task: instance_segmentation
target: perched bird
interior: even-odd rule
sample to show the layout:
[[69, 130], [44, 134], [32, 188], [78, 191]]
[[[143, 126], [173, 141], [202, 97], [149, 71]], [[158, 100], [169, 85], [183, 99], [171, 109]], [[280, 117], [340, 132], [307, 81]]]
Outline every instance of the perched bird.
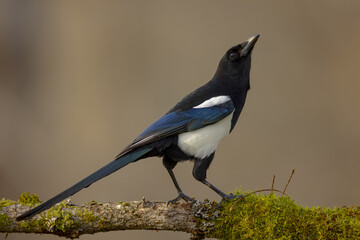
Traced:
[[75, 193], [132, 162], [149, 157], [156, 156], [163, 158], [163, 164], [169, 173], [178, 193], [177, 197], [168, 203], [174, 203], [179, 200], [195, 201], [183, 193], [175, 177], [173, 170], [177, 163], [187, 160], [194, 160], [193, 174], [194, 178], [203, 183], [220, 195], [223, 200], [236, 198], [237, 196], [225, 194], [206, 180], [206, 172], [213, 159], [218, 145], [233, 129], [243, 108], [248, 91], [250, 87], [249, 80], [252, 50], [260, 35], [255, 35], [246, 41], [229, 49], [222, 58], [212, 79], [204, 85], [190, 93], [164, 115], [146, 129], [111, 162], [74, 185], [45, 202], [17, 217], [18, 221], [31, 217], [47, 209]]

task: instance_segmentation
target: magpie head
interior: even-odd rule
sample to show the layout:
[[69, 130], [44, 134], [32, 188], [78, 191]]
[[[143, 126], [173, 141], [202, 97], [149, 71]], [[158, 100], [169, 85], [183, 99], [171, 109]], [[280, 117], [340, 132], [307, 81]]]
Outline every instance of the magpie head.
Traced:
[[246, 41], [229, 49], [225, 54], [221, 60], [218, 67], [217, 74], [224, 75], [237, 78], [243, 76], [248, 76], [250, 71], [251, 59], [251, 53], [260, 35], [258, 34], [251, 37]]

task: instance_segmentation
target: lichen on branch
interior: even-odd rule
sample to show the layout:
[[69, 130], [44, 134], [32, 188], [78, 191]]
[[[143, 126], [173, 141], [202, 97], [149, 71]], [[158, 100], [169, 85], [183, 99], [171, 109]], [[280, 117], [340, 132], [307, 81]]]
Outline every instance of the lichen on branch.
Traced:
[[[76, 238], [83, 234], [92, 234], [98, 232], [138, 229], [151, 230], [166, 230], [187, 232], [191, 234], [191, 239], [201, 239], [205, 237], [223, 239], [342, 239], [360, 239], [360, 207], [324, 208], [317, 207], [307, 208], [301, 206], [289, 197], [280, 197], [273, 193], [266, 195], [261, 193], [253, 194], [247, 194], [244, 199], [224, 202], [219, 208], [215, 208], [216, 203], [207, 201], [194, 203], [180, 203], [171, 205], [161, 202], [141, 201], [110, 203], [102, 203], [92, 202], [79, 206], [74, 205], [69, 201], [65, 201], [38, 215], [28, 220], [16, 222], [15, 217], [35, 206], [40, 202], [36, 196], [24, 193], [18, 202], [4, 199], [0, 201], [0, 232], [13, 233], [43, 233], [54, 234], [70, 238]], [[234, 194], [241, 194], [239, 191]]]

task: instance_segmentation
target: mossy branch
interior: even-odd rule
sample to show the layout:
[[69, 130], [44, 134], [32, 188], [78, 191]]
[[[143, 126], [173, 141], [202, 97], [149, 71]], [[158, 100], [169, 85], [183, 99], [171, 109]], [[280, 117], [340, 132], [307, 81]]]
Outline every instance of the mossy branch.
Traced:
[[29, 220], [17, 222], [14, 218], [39, 203], [36, 195], [23, 194], [17, 202], [4, 199], [0, 201], [0, 232], [11, 233], [42, 233], [53, 234], [70, 238], [76, 238], [83, 234], [91, 234], [99, 232], [136, 229], [153, 230], [164, 230], [179, 231], [191, 233], [192, 239], [201, 239], [205, 237], [224, 239], [352, 239], [360, 239], [360, 207], [345, 207], [332, 209], [315, 207], [311, 208], [305, 208], [297, 204], [289, 197], [280, 197], [272, 193], [268, 195], [258, 193], [251, 194], [239, 201], [229, 201], [222, 205], [219, 209], [215, 209], [216, 202], [181, 203], [167, 206], [166, 203], [159, 202], [141, 201], [112, 203], [102, 203], [91, 202], [78, 207], [69, 202], [63, 202]]

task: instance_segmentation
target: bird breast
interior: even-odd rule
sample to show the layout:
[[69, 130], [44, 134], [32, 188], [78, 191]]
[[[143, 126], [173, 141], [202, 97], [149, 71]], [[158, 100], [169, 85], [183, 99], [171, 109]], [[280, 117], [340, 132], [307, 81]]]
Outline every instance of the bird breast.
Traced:
[[219, 144], [230, 132], [231, 126], [231, 122], [233, 113], [232, 113], [220, 121], [197, 130], [183, 133], [178, 135], [178, 145], [182, 151], [191, 156], [201, 159], [207, 157], [213, 153], [216, 149]]

